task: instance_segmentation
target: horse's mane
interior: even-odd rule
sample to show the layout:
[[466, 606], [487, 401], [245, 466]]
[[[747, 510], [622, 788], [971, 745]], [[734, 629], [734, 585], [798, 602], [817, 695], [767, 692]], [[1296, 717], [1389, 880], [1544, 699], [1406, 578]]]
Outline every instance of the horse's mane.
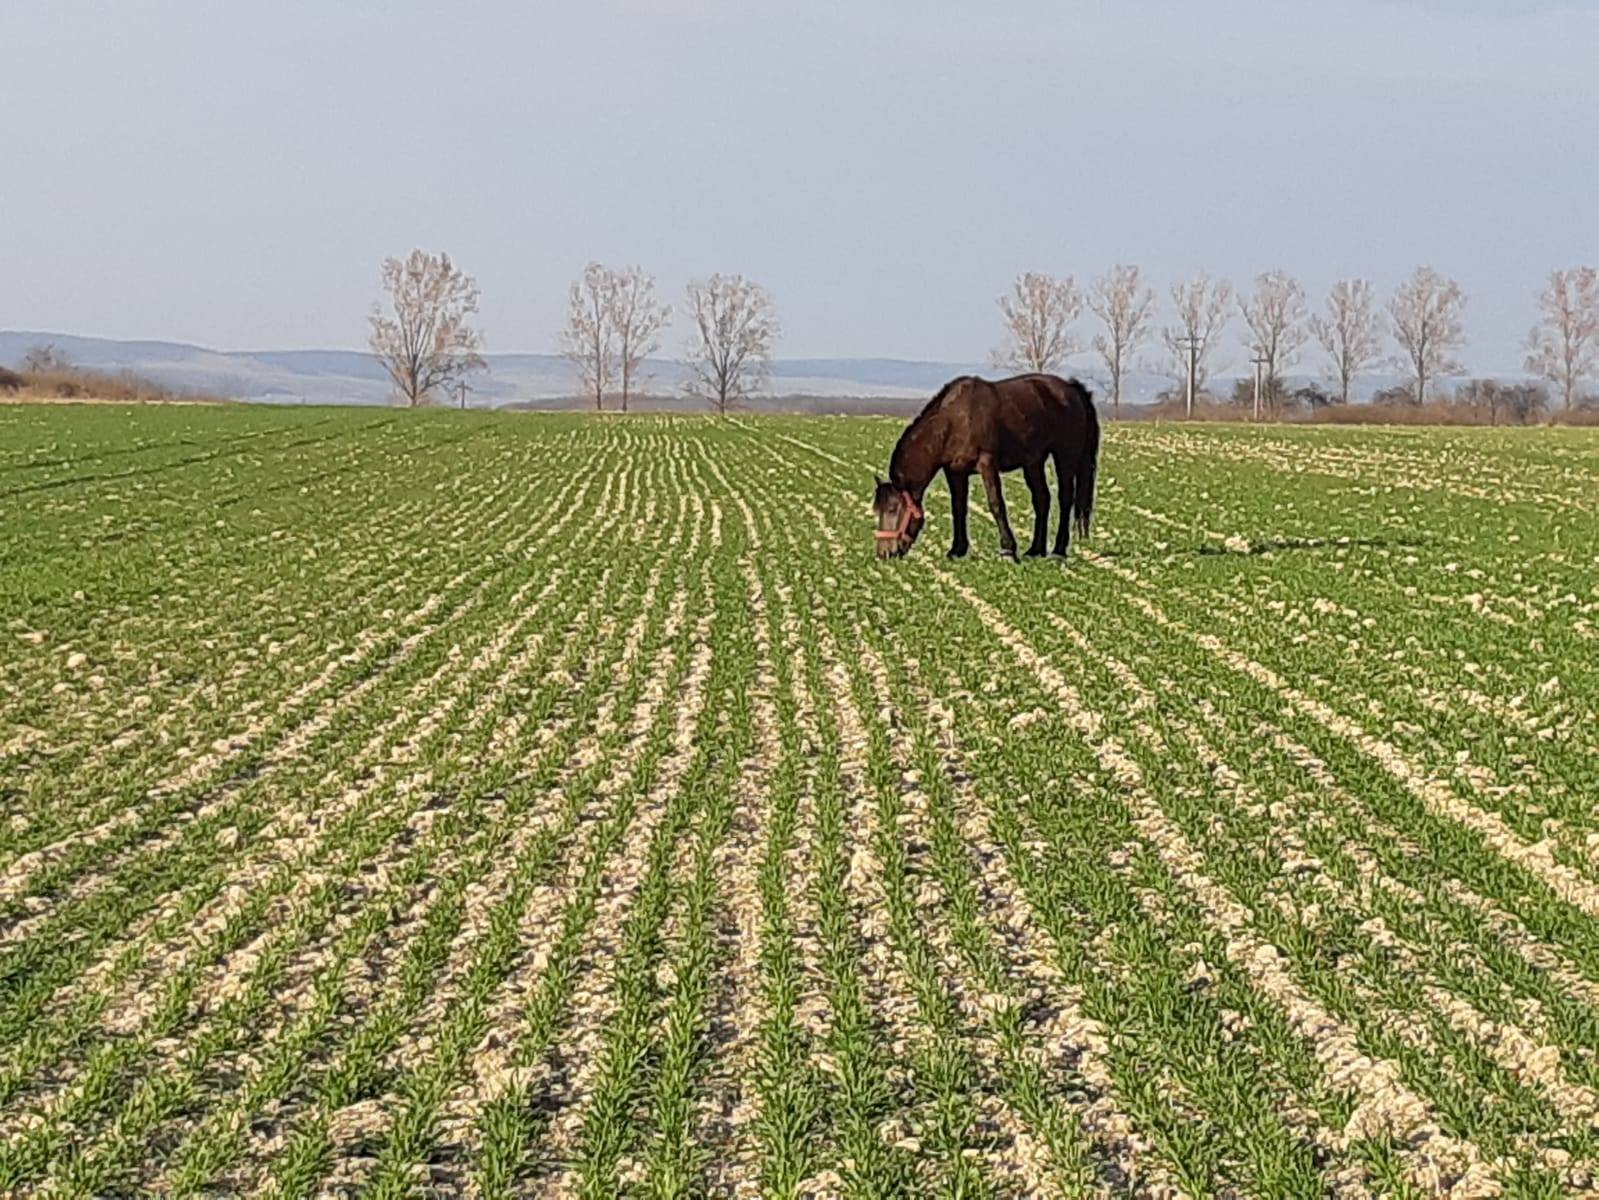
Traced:
[[946, 399], [961, 385], [972, 380], [973, 376], [959, 376], [946, 383], [924, 406], [900, 435], [890, 459], [890, 479], [895, 476], [895, 466], [899, 461], [902, 448], [913, 434], [930, 419], [938, 413]]

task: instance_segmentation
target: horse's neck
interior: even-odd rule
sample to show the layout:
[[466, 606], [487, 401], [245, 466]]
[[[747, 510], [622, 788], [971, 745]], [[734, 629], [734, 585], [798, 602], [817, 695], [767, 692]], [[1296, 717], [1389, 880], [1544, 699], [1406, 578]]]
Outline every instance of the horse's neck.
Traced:
[[941, 466], [938, 451], [942, 444], [942, 413], [936, 413], [918, 421], [905, 431], [895, 448], [890, 465], [890, 480], [895, 486], [909, 491], [919, 499]]

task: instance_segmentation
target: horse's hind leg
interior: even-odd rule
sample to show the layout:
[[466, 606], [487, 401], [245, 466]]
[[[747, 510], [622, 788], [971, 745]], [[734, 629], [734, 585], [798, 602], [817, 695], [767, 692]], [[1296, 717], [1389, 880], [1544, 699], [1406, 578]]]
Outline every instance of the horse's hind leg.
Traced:
[[1047, 547], [1050, 497], [1044, 462], [1024, 466], [1024, 477], [1031, 494], [1034, 516], [1034, 529], [1032, 539], [1026, 555], [1030, 557], [1042, 557]]
[[999, 473], [991, 459], [979, 459], [979, 471], [982, 476], [989, 508], [999, 530], [1001, 554], [1014, 559], [1017, 552], [1016, 541], [1009, 522]]
[[951, 559], [963, 557], [969, 551], [968, 526], [968, 494], [969, 474], [946, 468], [945, 473], [951, 499], [951, 509], [953, 529], [952, 542], [948, 555]]
[[1053, 551], [1053, 555], [1064, 558], [1069, 552], [1071, 524], [1075, 505], [1076, 472], [1067, 466], [1064, 455], [1057, 450], [1053, 456], [1057, 479], [1060, 512], [1058, 529]]

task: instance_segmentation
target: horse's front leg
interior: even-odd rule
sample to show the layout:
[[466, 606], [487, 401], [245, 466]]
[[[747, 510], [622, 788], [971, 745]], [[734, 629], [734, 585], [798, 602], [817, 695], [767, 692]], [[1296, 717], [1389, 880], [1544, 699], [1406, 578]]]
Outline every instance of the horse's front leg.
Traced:
[[1048, 536], [1048, 525], [1050, 506], [1050, 495], [1044, 467], [1041, 462], [1024, 467], [1024, 477], [1030, 491], [1034, 512], [1034, 530], [1029, 548], [1026, 553], [1028, 557], [1042, 557], [1046, 552]]
[[1015, 559], [1017, 552], [1017, 544], [1009, 522], [999, 473], [991, 458], [979, 460], [979, 471], [982, 476], [989, 507], [1000, 533], [1000, 547], [1002, 555]]
[[952, 543], [948, 555], [951, 559], [965, 556], [969, 550], [968, 529], [968, 493], [969, 475], [946, 467], [945, 474], [951, 500], [951, 509], [953, 528]]

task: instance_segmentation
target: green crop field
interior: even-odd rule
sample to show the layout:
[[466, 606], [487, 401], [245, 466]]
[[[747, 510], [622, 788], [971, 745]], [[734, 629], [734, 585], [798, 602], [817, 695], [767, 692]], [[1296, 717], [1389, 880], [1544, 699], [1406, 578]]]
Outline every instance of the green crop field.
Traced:
[[[380, 411], [6, 406], [0, 424], [0, 1195], [124, 1195], [1562, 1196], [1599, 1184], [1599, 433], [1180, 426], [1112, 427], [1105, 442], [1096, 532], [1069, 562], [1004, 563], [975, 498], [972, 559], [947, 563], [948, 497], [934, 484], [926, 534], [907, 560], [875, 561], [868, 498], [900, 425], [878, 420], [544, 416]], [[1011, 477], [1012, 519], [1026, 537], [1027, 492]]]

